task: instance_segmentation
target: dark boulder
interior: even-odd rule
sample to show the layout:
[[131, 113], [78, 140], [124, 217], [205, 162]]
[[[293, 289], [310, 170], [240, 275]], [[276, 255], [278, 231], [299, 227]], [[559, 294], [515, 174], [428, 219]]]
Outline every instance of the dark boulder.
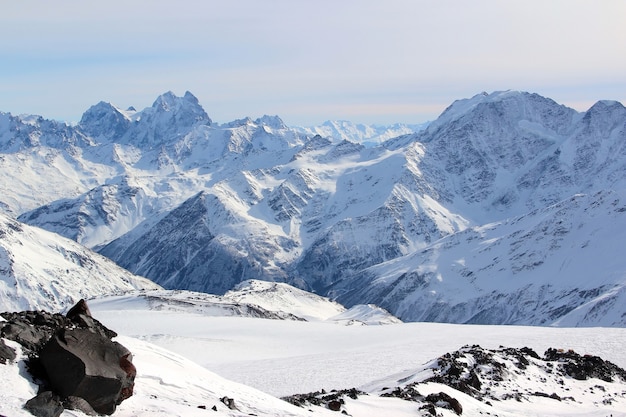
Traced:
[[23, 346], [27, 350], [32, 351], [37, 349], [49, 336], [47, 333], [36, 328], [26, 320], [17, 319], [8, 323], [7, 323], [2, 327], [1, 332], [2, 336], [8, 339], [16, 342]]
[[[85, 301], [81, 300], [64, 315], [42, 311], [5, 312], [0, 314], [7, 322], [0, 323], [0, 337], [19, 343], [28, 358], [26, 362], [28, 371], [40, 382], [40, 394], [29, 401], [25, 408], [35, 415], [44, 417], [57, 415], [63, 411], [63, 407], [79, 410], [89, 415], [112, 414], [120, 403], [132, 395], [136, 371], [132, 361], [132, 354], [124, 347], [111, 339], [118, 335], [104, 326], [92, 316]], [[5, 355], [8, 360], [15, 359], [15, 353], [0, 340], [0, 363]]]
[[16, 354], [15, 350], [10, 347], [6, 345], [3, 339], [0, 339], [0, 364], [6, 364], [7, 362], [11, 362], [16, 359]]
[[27, 403], [23, 407], [36, 417], [59, 417], [64, 410], [60, 397], [50, 391], [44, 391], [26, 402]]
[[544, 354], [546, 361], [553, 361], [559, 363], [562, 367], [566, 375], [578, 380], [586, 380], [592, 378], [597, 378], [607, 382], [612, 382], [617, 378], [626, 381], [626, 371], [614, 364], [592, 355], [581, 355], [571, 350], [565, 350], [550, 348]]
[[73, 396], [69, 396], [63, 401], [63, 405], [65, 409], [74, 410], [80, 411], [89, 416], [97, 416], [98, 414], [93, 408], [85, 399], [78, 397]]
[[127, 349], [118, 343], [114, 342], [100, 334], [84, 329], [63, 329], [49, 341], [40, 353], [39, 358], [46, 372], [52, 389], [63, 397], [75, 396], [85, 399], [97, 413], [106, 414], [112, 414], [121, 402], [132, 395], [136, 371], [131, 362], [131, 354]]
[[[0, 335], [5, 338], [19, 343], [29, 356], [35, 356], [39, 352], [52, 336], [62, 329], [83, 328], [102, 335], [111, 339], [118, 335], [103, 325], [91, 316], [85, 302], [81, 299], [70, 311], [70, 317], [57, 313], [51, 313], [44, 311], [4, 312], [0, 314], [7, 322], [0, 323]], [[76, 307], [84, 304], [83, 308]]]
[[425, 398], [426, 401], [431, 403], [438, 407], [450, 409], [454, 411], [457, 415], [461, 415], [463, 410], [461, 405], [458, 400], [443, 392], [436, 393], [430, 394]]

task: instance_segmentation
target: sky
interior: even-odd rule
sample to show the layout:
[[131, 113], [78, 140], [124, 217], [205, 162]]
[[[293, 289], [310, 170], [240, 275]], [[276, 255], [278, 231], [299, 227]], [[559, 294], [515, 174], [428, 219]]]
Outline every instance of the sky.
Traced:
[[109, 0], [105, 1], [59, 0], [53, 2], [0, 0], [0, 112], [27, 113], [77, 123], [85, 110], [102, 100], [123, 108], [133, 106], [139, 110], [151, 105], [159, 95], [170, 90], [181, 97], [187, 90], [195, 95], [211, 118], [219, 124], [248, 116], [278, 115], [289, 125], [315, 125], [327, 120], [346, 120], [370, 124], [419, 123], [435, 119], [451, 102], [480, 93], [512, 89], [537, 93], [583, 112], [601, 98], [626, 102], [626, 0], [471, 0], [232, 0], [226, 1], [204, 0]]

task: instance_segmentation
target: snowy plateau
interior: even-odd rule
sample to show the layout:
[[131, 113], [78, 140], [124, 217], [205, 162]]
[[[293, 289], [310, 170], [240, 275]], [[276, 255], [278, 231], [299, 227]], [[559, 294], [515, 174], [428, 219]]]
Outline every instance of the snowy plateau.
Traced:
[[[621, 244], [626, 233], [626, 108], [616, 101], [600, 101], [582, 114], [537, 94], [505, 90], [453, 102], [436, 121], [424, 125], [376, 127], [337, 122], [306, 128], [287, 127], [277, 115], [216, 124], [189, 91], [180, 97], [168, 91], [141, 112], [101, 102], [89, 108], [75, 126], [30, 115], [0, 114], [0, 311], [35, 310], [64, 311], [81, 298], [86, 298], [95, 317], [120, 334], [118, 339], [133, 352], [138, 371], [135, 395], [121, 404], [114, 415], [319, 416], [343, 413], [355, 416], [487, 415], [508, 416], [626, 416], [626, 353], [626, 262]], [[30, 416], [21, 406], [38, 391], [25, 369], [25, 358], [16, 342], [4, 341], [19, 354], [12, 365], [0, 365], [0, 416]], [[62, 416], [82, 416], [82, 412], [66, 410]]]

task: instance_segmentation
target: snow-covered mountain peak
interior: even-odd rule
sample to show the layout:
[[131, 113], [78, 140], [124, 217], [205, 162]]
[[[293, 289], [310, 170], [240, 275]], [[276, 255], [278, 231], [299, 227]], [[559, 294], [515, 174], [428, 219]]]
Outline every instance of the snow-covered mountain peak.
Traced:
[[283, 129], [287, 129], [287, 127], [283, 121], [279, 116], [275, 115], [273, 116], [265, 115], [255, 120], [255, 123], [258, 125], [266, 126], [270, 128], [279, 130]]
[[614, 100], [598, 100], [590, 109], [590, 110], [596, 108], [606, 108], [619, 109], [619, 111], [623, 111], [626, 110], [624, 106], [621, 102]]
[[82, 116], [78, 126], [87, 134], [95, 138], [100, 139], [112, 140], [125, 134], [131, 124], [130, 118], [124, 112], [107, 102], [102, 101], [90, 107]]
[[597, 102], [584, 114], [582, 122], [597, 130], [601, 130], [606, 137], [615, 127], [623, 127], [626, 116], [626, 108], [620, 102], [607, 100], [602, 100]]
[[414, 124], [409, 125], [407, 124], [398, 123], [390, 125], [371, 125], [359, 124], [344, 120], [328, 120], [318, 126], [300, 127], [295, 127], [295, 129], [310, 136], [319, 135], [326, 138], [330, 138], [335, 142], [346, 140], [363, 144], [369, 146], [376, 146], [388, 140], [399, 136], [412, 134], [422, 130], [430, 123]]
[[167, 113], [171, 114], [174, 119], [168, 121], [186, 124], [190, 126], [196, 123], [201, 122], [207, 124], [211, 124], [211, 120], [194, 95], [187, 91], [183, 97], [178, 97], [173, 92], [169, 91], [158, 97], [150, 108], [144, 109], [143, 113], [151, 113], [150, 110], [157, 114], [163, 115]]
[[532, 93], [508, 90], [510, 91], [498, 91], [490, 94], [486, 93], [477, 94], [471, 98], [458, 100], [454, 102], [442, 113], [440, 117], [429, 125], [422, 140], [427, 140], [429, 135], [433, 135], [443, 128], [459, 129], [469, 123], [479, 125], [490, 125], [495, 122], [513, 126], [521, 122], [536, 124], [549, 129], [558, 134], [565, 134], [578, 113], [574, 110], [559, 104], [548, 98]]
[[158, 97], [153, 103], [151, 107], [157, 111], [174, 112], [184, 110], [196, 112], [201, 117], [197, 120], [206, 120], [208, 117], [199, 103], [198, 99], [190, 92], [186, 91], [183, 97], [178, 97], [171, 91], [167, 91]]

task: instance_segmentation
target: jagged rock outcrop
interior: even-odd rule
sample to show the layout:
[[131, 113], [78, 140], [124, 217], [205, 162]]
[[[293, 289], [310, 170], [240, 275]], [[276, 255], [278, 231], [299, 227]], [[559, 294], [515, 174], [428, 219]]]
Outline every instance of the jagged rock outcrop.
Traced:
[[15, 350], [10, 347], [6, 345], [3, 339], [0, 339], [0, 364], [5, 364], [12, 361], [16, 358], [16, 354]]
[[539, 398], [574, 404], [591, 403], [600, 408], [623, 400], [626, 371], [612, 363], [592, 355], [579, 355], [575, 351], [549, 348], [542, 357], [528, 347], [518, 348], [502, 347], [495, 349], [487, 349], [477, 345], [467, 345], [456, 351], [447, 353], [415, 370], [394, 375], [358, 389], [319, 391], [307, 394], [293, 395], [282, 399], [301, 407], [319, 406], [350, 415], [352, 406], [361, 396], [376, 396], [399, 399], [415, 403], [418, 415], [423, 417], [442, 415], [442, 410], [449, 410], [461, 416], [465, 410], [471, 410], [475, 406], [467, 402], [467, 395], [489, 406], [509, 401], [533, 403]]
[[29, 358], [28, 363], [29, 370], [37, 380], [42, 381], [38, 395], [26, 403], [25, 408], [38, 417], [59, 416], [65, 407], [81, 410], [89, 415], [100, 414], [112, 414], [120, 403], [132, 395], [136, 370], [132, 362], [132, 353], [119, 343], [111, 340], [116, 334], [92, 317], [84, 300], [80, 300], [65, 316], [41, 311], [27, 311], [16, 313], [0, 313], [7, 322], [2, 322], [0, 333], [2, 337], [19, 343]]
[[[581, 355], [571, 350], [549, 348], [542, 357], [530, 348], [510, 348], [486, 349], [476, 345], [467, 345], [456, 351], [447, 353], [425, 365], [425, 371], [401, 378], [402, 385], [392, 388], [384, 387], [382, 395], [415, 400], [423, 400], [418, 391], [420, 384], [431, 383], [440, 383], [484, 402], [514, 400], [518, 401], [527, 400], [531, 397], [548, 397], [559, 401], [564, 400], [577, 401], [570, 396], [576, 391], [579, 395], [594, 395], [595, 401], [608, 403], [623, 396], [621, 385], [626, 383], [626, 371], [614, 364], [592, 355]], [[587, 384], [579, 385], [574, 380], [583, 381], [594, 378], [605, 382], [606, 386], [596, 385], [602, 394], [598, 395], [592, 390], [588, 393], [586, 388], [574, 390], [574, 387], [587, 387]]]

